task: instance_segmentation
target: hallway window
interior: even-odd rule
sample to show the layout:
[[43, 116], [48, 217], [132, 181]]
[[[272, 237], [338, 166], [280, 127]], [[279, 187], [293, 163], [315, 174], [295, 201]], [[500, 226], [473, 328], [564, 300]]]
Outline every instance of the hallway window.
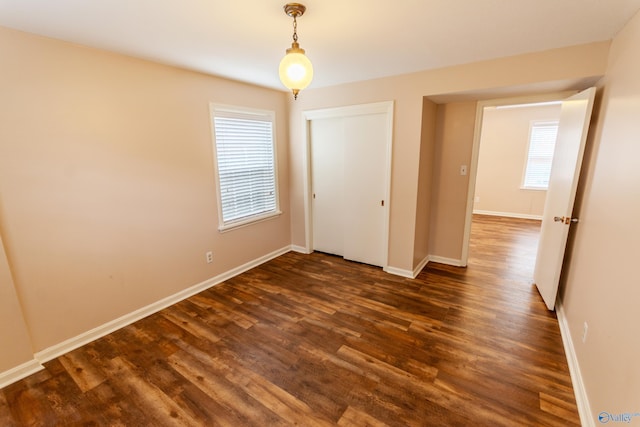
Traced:
[[275, 113], [270, 111], [260, 111], [228, 106], [212, 105], [214, 157], [218, 195], [219, 222], [221, 231], [244, 225], [280, 214], [277, 193], [277, 176], [274, 137]]
[[558, 127], [558, 121], [553, 121], [549, 122], [532, 122], [530, 130], [529, 144], [525, 171], [522, 186], [525, 189], [533, 189], [546, 190], [548, 187]]

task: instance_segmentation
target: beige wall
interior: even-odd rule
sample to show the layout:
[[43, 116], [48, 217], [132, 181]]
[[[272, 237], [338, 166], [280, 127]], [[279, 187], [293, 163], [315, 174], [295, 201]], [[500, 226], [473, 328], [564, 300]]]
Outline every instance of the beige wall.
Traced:
[[[423, 97], [464, 91], [527, 85], [545, 82], [558, 82], [604, 75], [609, 43], [603, 42], [517, 56], [398, 76], [331, 87], [305, 90], [291, 107], [290, 133], [291, 137], [291, 171], [290, 182], [292, 223], [292, 240], [295, 245], [305, 246], [304, 177], [303, 111], [317, 109], [391, 100], [395, 101], [390, 218], [389, 263], [391, 267], [411, 272], [414, 264], [414, 247], [416, 230], [417, 204]], [[463, 233], [457, 233], [457, 227], [445, 226], [447, 230], [454, 230], [452, 235], [442, 234], [434, 241], [439, 245], [449, 240], [455, 240], [452, 246], [430, 254], [461, 259]], [[449, 206], [461, 207], [458, 198], [466, 199], [466, 194], [455, 194]], [[441, 169], [447, 171], [459, 169], [459, 164], [444, 164]], [[463, 143], [469, 153], [461, 153], [461, 157], [470, 157], [472, 143]], [[440, 229], [442, 224], [432, 222], [431, 233], [435, 228]], [[440, 218], [448, 218], [448, 213], [445, 207]], [[445, 158], [458, 162], [457, 156]], [[556, 85], [555, 90], [564, 90]]]
[[416, 220], [413, 263], [412, 267], [414, 270], [428, 261], [429, 251], [432, 191], [434, 186], [433, 179], [434, 175], [433, 170], [436, 141], [436, 127], [437, 105], [428, 99], [424, 97], [422, 112], [422, 122], [418, 184], [416, 215]]
[[[1, 237], [0, 238], [0, 344], [2, 348], [0, 352], [0, 374], [22, 364], [26, 363], [33, 359], [33, 353], [27, 327], [25, 323], [23, 313], [16, 294], [14, 284], [9, 267]], [[0, 232], [2, 229], [2, 224], [0, 221]]]
[[484, 109], [475, 190], [474, 212], [481, 211], [485, 213], [504, 214], [525, 217], [542, 217], [546, 195], [546, 191], [536, 190], [527, 190], [521, 188], [527, 154], [531, 122], [536, 121], [550, 121], [559, 119], [560, 105], [555, 105], [506, 109], [498, 109], [490, 107]]
[[[279, 91], [265, 89], [0, 28], [0, 118], [0, 180], [2, 235], [10, 268], [35, 351], [42, 350], [262, 256], [291, 245], [288, 188], [287, 94]], [[284, 214], [275, 219], [221, 234], [218, 229], [209, 111], [210, 101], [276, 111], [280, 199]], [[214, 263], [205, 264], [206, 250], [214, 251]], [[8, 346], [4, 336], [0, 348]]]
[[[640, 284], [637, 270], [640, 236], [640, 226], [636, 219], [640, 217], [640, 169], [637, 162], [640, 156], [640, 55], [640, 14], [637, 14], [618, 35], [612, 44], [607, 72], [604, 81], [604, 91], [588, 169], [577, 209], [581, 222], [576, 226], [570, 265], [565, 266], [565, 287], [560, 294], [594, 419], [594, 424], [598, 426], [597, 415], [602, 411], [639, 413], [640, 409], [640, 341], [638, 337], [640, 325]], [[581, 340], [584, 322], [588, 322], [588, 335], [585, 344]], [[640, 417], [635, 417], [632, 424], [640, 423]]]
[[[423, 96], [515, 86], [603, 75], [610, 43], [597, 43], [327, 88], [305, 90], [295, 103], [287, 93], [256, 87], [0, 28], [0, 92], [3, 96], [0, 105], [0, 230], [10, 274], [29, 334], [17, 331], [21, 343], [6, 364], [22, 361], [27, 343], [37, 352], [290, 244], [305, 246], [303, 185], [304, 159], [302, 116], [303, 110], [395, 100], [389, 266], [411, 271], [424, 249], [424, 210], [447, 219], [449, 209], [460, 209], [467, 194], [448, 192], [446, 203], [430, 194], [423, 168], [429, 164], [429, 150], [423, 151]], [[281, 207], [285, 213], [279, 218], [222, 234], [218, 233], [208, 105], [210, 101], [276, 110]], [[441, 173], [430, 178], [435, 182], [458, 172], [460, 160], [469, 158], [471, 143], [465, 130], [462, 140], [446, 133], [441, 139], [461, 144], [463, 152], [443, 156], [451, 147], [441, 146], [440, 157], [433, 157]], [[459, 258], [463, 229], [431, 220], [429, 242], [460, 242], [435, 254]], [[460, 114], [466, 130], [469, 107], [463, 104], [444, 107], [447, 129], [458, 133], [456, 114]], [[214, 264], [204, 263], [204, 251], [214, 250]], [[20, 323], [15, 303], [5, 313]], [[10, 291], [11, 283], [3, 278], [2, 286]], [[433, 230], [445, 230], [434, 238]], [[1, 335], [3, 349], [8, 337]]]
[[465, 175], [460, 174], [461, 165], [466, 165], [468, 172], [471, 159], [476, 116], [476, 102], [459, 102], [439, 105], [437, 113], [435, 163], [433, 180], [434, 184], [432, 199], [430, 247], [430, 256], [439, 258], [437, 260], [456, 264], [460, 263], [463, 244], [469, 181], [469, 172]]

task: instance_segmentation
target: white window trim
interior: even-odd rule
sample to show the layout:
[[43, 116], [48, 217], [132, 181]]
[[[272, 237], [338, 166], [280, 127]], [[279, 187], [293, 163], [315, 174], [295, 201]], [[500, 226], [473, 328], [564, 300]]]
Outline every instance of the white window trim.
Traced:
[[[210, 103], [210, 121], [212, 140], [212, 151], [217, 200], [218, 220], [219, 224], [218, 228], [219, 232], [224, 232], [272, 219], [281, 215], [279, 199], [278, 158], [277, 152], [276, 131], [275, 111], [255, 109], [237, 106], [214, 103]], [[225, 222], [223, 219], [219, 172], [217, 154], [215, 123], [216, 112], [230, 113], [245, 117], [250, 116], [254, 116], [263, 118], [267, 117], [271, 120], [272, 126], [273, 155], [274, 169], [275, 207], [274, 211], [266, 212], [235, 220]]]
[[526, 179], [527, 169], [529, 158], [529, 153], [531, 142], [531, 135], [534, 126], [538, 125], [558, 125], [560, 121], [556, 120], [531, 120], [529, 128], [529, 132], [526, 150], [525, 149], [524, 166], [522, 169], [522, 173], [520, 189], [530, 191], [547, 191], [548, 187], [529, 186], [525, 185]]

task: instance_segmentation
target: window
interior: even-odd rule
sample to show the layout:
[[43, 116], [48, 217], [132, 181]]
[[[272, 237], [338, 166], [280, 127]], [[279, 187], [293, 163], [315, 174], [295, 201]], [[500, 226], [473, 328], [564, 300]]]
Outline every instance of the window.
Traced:
[[275, 112], [260, 111], [212, 105], [214, 157], [218, 190], [220, 227], [221, 231], [268, 218], [280, 214], [278, 203], [274, 137]]
[[551, 122], [533, 122], [531, 125], [528, 151], [526, 165], [522, 187], [526, 189], [535, 189], [546, 190], [548, 186], [558, 127], [558, 121]]

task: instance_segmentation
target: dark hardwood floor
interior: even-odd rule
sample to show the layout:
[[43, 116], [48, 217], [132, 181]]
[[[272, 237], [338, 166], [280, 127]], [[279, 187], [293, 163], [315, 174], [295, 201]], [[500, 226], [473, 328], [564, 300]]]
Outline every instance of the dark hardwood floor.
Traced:
[[0, 390], [0, 426], [78, 426], [82, 425], [135, 426], [191, 425], [250, 426], [294, 425], [305, 426], [515, 426], [519, 425], [568, 426], [580, 424], [555, 313], [548, 312], [531, 282], [539, 222], [480, 216], [474, 219], [470, 261], [466, 269], [430, 263], [415, 281], [387, 274], [376, 268], [317, 253], [310, 255], [289, 253], [45, 364], [47, 369]]

